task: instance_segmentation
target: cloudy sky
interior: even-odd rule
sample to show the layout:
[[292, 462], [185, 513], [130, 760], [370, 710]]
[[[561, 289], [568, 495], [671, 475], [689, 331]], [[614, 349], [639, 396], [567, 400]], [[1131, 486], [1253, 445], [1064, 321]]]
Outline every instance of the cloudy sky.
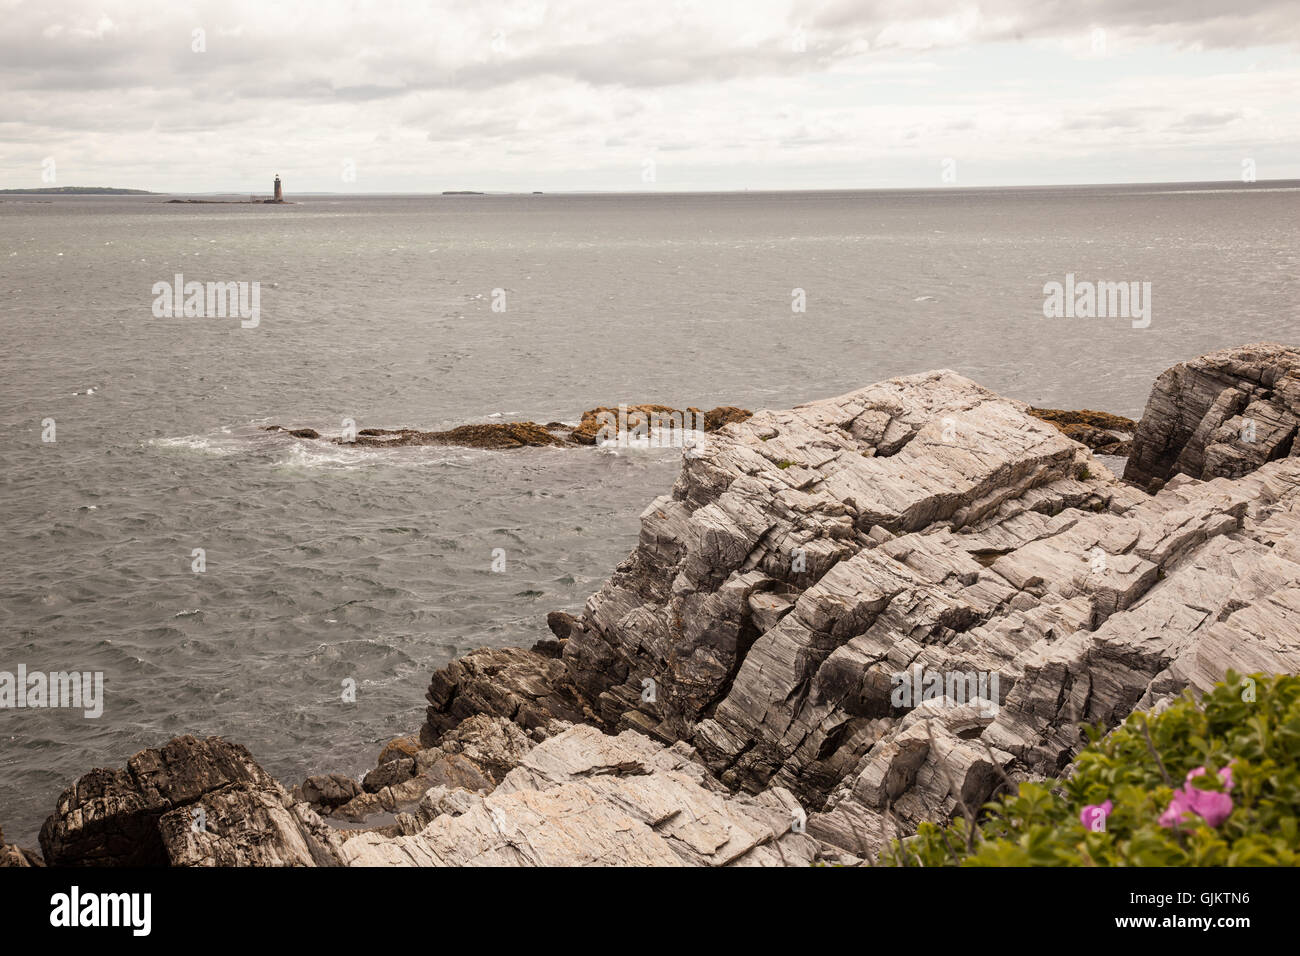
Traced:
[[967, 3], [932, 0], [551, 0], [424, 2], [225, 0], [211, 4], [133, 0], [0, 0], [0, 187], [102, 185], [170, 191], [265, 191], [277, 171], [290, 191], [435, 192], [446, 190], [626, 190], [919, 187], [1146, 181], [1240, 180], [1245, 160], [1253, 161], [1259, 179], [1300, 178], [1300, 18], [1295, 0], [995, 0]]

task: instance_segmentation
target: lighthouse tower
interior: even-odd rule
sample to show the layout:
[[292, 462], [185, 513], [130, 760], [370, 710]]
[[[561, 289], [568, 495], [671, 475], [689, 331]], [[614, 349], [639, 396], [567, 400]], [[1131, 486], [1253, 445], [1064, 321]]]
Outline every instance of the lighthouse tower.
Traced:
[[282, 186], [280, 178], [277, 173], [274, 183], [274, 200], [281, 203], [283, 200]]

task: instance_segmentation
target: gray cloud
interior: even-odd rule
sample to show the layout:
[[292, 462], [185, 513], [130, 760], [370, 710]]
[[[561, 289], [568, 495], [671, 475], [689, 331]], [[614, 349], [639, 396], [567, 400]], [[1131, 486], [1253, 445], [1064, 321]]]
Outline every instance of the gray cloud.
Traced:
[[[0, 0], [0, 175], [7, 185], [31, 184], [43, 156], [58, 156], [62, 173], [105, 182], [151, 170], [148, 180], [114, 183], [162, 188], [248, 188], [243, 172], [270, 162], [313, 189], [438, 187], [428, 177], [482, 175], [497, 182], [584, 181], [582, 171], [607, 170], [589, 181], [638, 188], [640, 163], [655, 155], [668, 162], [660, 180], [671, 184], [673, 166], [699, 168], [789, 163], [840, 169], [873, 157], [906, 158], [927, 171], [937, 157], [970, 156], [986, 169], [1009, 168], [1019, 156], [1041, 157], [1044, 169], [1071, 150], [1071, 135], [1095, 149], [1104, 136], [1122, 132], [1139, 148], [1215, 138], [1229, 152], [1238, 136], [1282, 146], [1300, 139], [1293, 94], [1299, 69], [1300, 23], [1289, 0], [1186, 4], [1185, 0], [987, 0], [978, 4], [917, 0], [673, 0], [653, 4], [582, 0], [412, 4], [366, 0], [168, 3], [139, 0]], [[1112, 56], [1089, 97], [1053, 76], [1027, 76], [1015, 84], [994, 76], [1003, 48], [1058, 51], [1064, 68], [1085, 58], [1095, 29]], [[1199, 51], [1259, 51], [1262, 68], [1217, 75]], [[240, 161], [214, 160], [195, 171], [190, 146], [213, 139], [239, 142]], [[1148, 77], [1142, 52], [1180, 50], [1174, 71]], [[344, 158], [360, 170], [354, 188], [336, 179]], [[476, 150], [491, 145], [493, 167], [485, 171]], [[204, 52], [191, 49], [202, 30]]]

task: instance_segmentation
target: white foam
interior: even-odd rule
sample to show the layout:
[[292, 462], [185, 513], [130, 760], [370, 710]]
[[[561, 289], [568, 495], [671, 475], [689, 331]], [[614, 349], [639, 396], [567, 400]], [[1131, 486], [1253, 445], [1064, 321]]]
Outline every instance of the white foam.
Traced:
[[152, 446], [167, 449], [177, 449], [189, 451], [195, 451], [222, 457], [235, 454], [237, 450], [233, 442], [216, 439], [207, 436], [197, 435], [188, 435], [179, 437], [152, 439], [147, 443]]
[[672, 438], [625, 435], [616, 438], [598, 442], [596, 448], [606, 454], [618, 454], [625, 451], [638, 453], [671, 451], [679, 453], [693, 449], [701, 449], [707, 445], [709, 439], [705, 431], [695, 430], [672, 432]]

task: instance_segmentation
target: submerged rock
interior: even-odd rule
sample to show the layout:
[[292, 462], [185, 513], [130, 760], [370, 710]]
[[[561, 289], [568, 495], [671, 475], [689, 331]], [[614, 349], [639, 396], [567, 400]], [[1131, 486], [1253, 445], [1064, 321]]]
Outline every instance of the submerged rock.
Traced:
[[577, 427], [555, 422], [542, 425], [532, 421], [471, 424], [443, 431], [426, 431], [410, 428], [393, 429], [367, 428], [357, 432], [355, 438], [327, 437], [310, 428], [291, 429], [280, 425], [264, 426], [263, 431], [284, 432], [297, 438], [368, 447], [459, 446], [496, 450], [505, 450], [528, 447], [596, 445], [603, 429], [612, 433], [621, 427], [630, 430], [660, 428], [675, 432], [694, 430], [713, 432], [728, 424], [745, 420], [753, 413], [734, 406], [720, 406], [705, 412], [692, 408], [683, 411], [664, 405], [645, 404], [618, 408], [601, 407], [584, 412]]
[[326, 441], [333, 444], [366, 447], [458, 446], [500, 450], [528, 447], [563, 446], [569, 443], [564, 436], [534, 422], [513, 422], [467, 425], [444, 431], [423, 431], [416, 429], [387, 429], [369, 428], [358, 431], [354, 439], [324, 436], [312, 428], [289, 429], [279, 425], [264, 426], [265, 431], [284, 432], [296, 438]]
[[[526, 422], [478, 424], [461, 426], [447, 431], [425, 432], [412, 429], [364, 429], [358, 432], [353, 444], [362, 447], [418, 446], [425, 445], [453, 445], [489, 449], [510, 449], [524, 447], [539, 447], [565, 444], [565, 440], [532, 421]], [[335, 444], [348, 443], [340, 438], [333, 438]]]
[[317, 439], [321, 438], [320, 433], [313, 429], [309, 428], [289, 429], [279, 425], [273, 425], [271, 426], [265, 426], [262, 430], [285, 432], [293, 437], [305, 439]]

